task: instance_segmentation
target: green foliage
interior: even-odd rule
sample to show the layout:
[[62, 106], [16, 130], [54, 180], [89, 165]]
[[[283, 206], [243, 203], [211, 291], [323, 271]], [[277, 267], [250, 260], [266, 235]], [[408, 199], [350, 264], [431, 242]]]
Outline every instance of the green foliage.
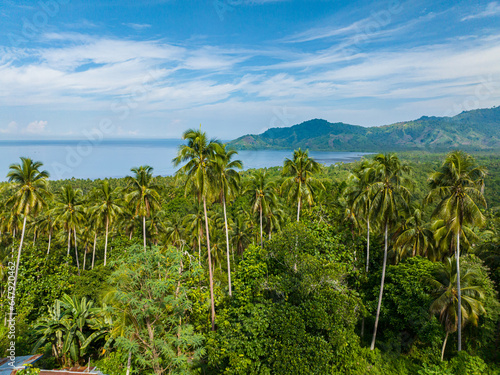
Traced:
[[[95, 361], [93, 365], [97, 368], [103, 373], [107, 375], [122, 375], [125, 373], [128, 356], [127, 354], [119, 350], [108, 353], [99, 360]], [[131, 372], [132, 374], [135, 372]]]
[[17, 374], [22, 375], [33, 375], [40, 374], [40, 369], [35, 368], [30, 364], [29, 364], [23, 369], [18, 371]]
[[[443, 339], [443, 331], [438, 321], [429, 314], [429, 307], [432, 302], [431, 292], [432, 288], [426, 281], [438, 269], [436, 264], [424, 258], [417, 257], [408, 259], [397, 265], [391, 265], [387, 268], [381, 312], [380, 323], [381, 348], [385, 352], [408, 353], [415, 345], [434, 348], [434, 354], [438, 355], [439, 347]], [[379, 282], [380, 276], [378, 272], [371, 274], [367, 284], [367, 307], [373, 313], [375, 309], [379, 291]]]
[[116, 346], [124, 352], [132, 351], [134, 363], [145, 371], [153, 370], [155, 374], [161, 374], [167, 371], [174, 373], [186, 373], [205, 351], [201, 347], [204, 337], [195, 331], [189, 321], [189, 314], [192, 304], [189, 294], [189, 290], [201, 271], [196, 262], [192, 262], [190, 257], [184, 259], [184, 254], [172, 246], [161, 251], [158, 247], [153, 247], [145, 252], [138, 245], [128, 248], [130, 256], [116, 262], [116, 270], [112, 275], [109, 282], [113, 289], [110, 295], [116, 314], [123, 314], [130, 323], [122, 322], [121, 333], [116, 339]]

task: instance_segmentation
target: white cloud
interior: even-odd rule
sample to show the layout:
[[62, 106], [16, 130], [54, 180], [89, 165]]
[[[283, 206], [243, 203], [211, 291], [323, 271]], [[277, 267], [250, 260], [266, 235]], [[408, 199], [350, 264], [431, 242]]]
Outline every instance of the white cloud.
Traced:
[[148, 24], [129, 23], [128, 23], [123, 23], [123, 25], [124, 25], [139, 31], [139, 30], [143, 30], [146, 29], [151, 28], [152, 25]]
[[36, 121], [29, 123], [27, 127], [23, 131], [23, 132], [31, 134], [40, 134], [44, 132], [47, 124], [47, 121]]
[[491, 2], [486, 6], [485, 10], [481, 11], [481, 12], [464, 17], [461, 21], [464, 21], [472, 19], [482, 18], [495, 16], [499, 16], [500, 14], [500, 4], [497, 2]]
[[7, 125], [7, 128], [0, 128], [0, 133], [5, 133], [9, 134], [16, 133], [18, 128], [18, 126], [16, 122], [14, 120]]

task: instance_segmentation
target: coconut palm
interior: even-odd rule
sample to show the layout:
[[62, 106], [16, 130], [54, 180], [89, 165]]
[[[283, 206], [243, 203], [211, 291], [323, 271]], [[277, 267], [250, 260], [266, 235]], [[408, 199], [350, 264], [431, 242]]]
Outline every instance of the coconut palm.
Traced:
[[122, 200], [120, 197], [120, 193], [119, 188], [111, 189], [108, 181], [103, 181], [92, 195], [93, 205], [91, 210], [96, 219], [104, 223], [105, 229], [104, 267], [106, 265], [109, 228], [114, 222], [123, 212], [123, 207]]
[[405, 219], [403, 224], [395, 232], [394, 236], [396, 240], [394, 244], [394, 249], [398, 254], [398, 258], [402, 258], [408, 256], [424, 256], [426, 257], [433, 254], [433, 232], [426, 227], [422, 217], [423, 215], [421, 208], [417, 205], [415, 205]]
[[130, 192], [125, 196], [126, 201], [133, 206], [135, 210], [135, 215], [142, 216], [143, 232], [143, 239], [144, 251], [146, 251], [146, 218], [150, 216], [152, 211], [156, 209], [160, 206], [160, 197], [159, 193], [160, 189], [152, 173], [154, 168], [146, 165], [136, 168], [132, 168], [131, 171], [134, 172], [134, 176], [127, 176], [126, 178], [128, 183], [127, 190]]
[[233, 245], [236, 249], [239, 254], [243, 254], [244, 251], [251, 241], [249, 235], [251, 231], [248, 225], [250, 222], [251, 214], [245, 211], [244, 211], [234, 217], [232, 228], [232, 236]]
[[[463, 269], [458, 283], [457, 262], [452, 258], [446, 258], [444, 263], [440, 263], [440, 268], [434, 279], [430, 279], [431, 284], [435, 287], [435, 294], [436, 298], [430, 307], [431, 314], [439, 314], [439, 319], [445, 328], [446, 334], [443, 344], [442, 351], [441, 360], [443, 360], [447, 341], [449, 334], [457, 331], [458, 323], [460, 318], [462, 326], [469, 323], [477, 326], [479, 315], [486, 313], [482, 301], [484, 297], [484, 291], [476, 284], [479, 274], [473, 267], [469, 266]], [[460, 282], [462, 297], [459, 303], [457, 287]], [[459, 318], [458, 311], [462, 311]]]
[[293, 200], [297, 202], [297, 222], [299, 222], [301, 206], [304, 199], [311, 206], [314, 202], [314, 197], [316, 190], [324, 190], [323, 184], [314, 175], [321, 171], [321, 165], [308, 156], [308, 151], [302, 151], [300, 148], [294, 151], [293, 156], [293, 160], [286, 158], [284, 162], [284, 166], [282, 172], [283, 176], [287, 177], [282, 184], [281, 189], [288, 192], [287, 196], [289, 200]]
[[212, 261], [210, 243], [209, 228], [207, 210], [207, 200], [213, 196], [216, 185], [217, 173], [216, 175], [215, 155], [220, 146], [218, 141], [214, 140], [208, 140], [205, 132], [189, 129], [183, 133], [183, 139], [188, 141], [186, 145], [180, 146], [177, 157], [173, 159], [175, 167], [184, 162], [188, 162], [176, 172], [176, 179], [187, 177], [185, 188], [186, 193], [193, 192], [198, 196], [198, 200], [203, 202], [205, 222], [205, 231], [207, 242], [209, 269], [209, 276], [211, 303], [211, 318], [212, 330], [215, 330], [215, 311], [213, 287]]
[[[426, 198], [427, 204], [439, 200], [432, 216], [445, 220], [449, 232], [454, 234], [456, 248], [455, 257], [457, 264], [457, 284], [458, 304], [461, 305], [460, 266], [460, 240], [464, 225], [481, 226], [485, 224], [486, 219], [477, 205], [487, 206], [483, 193], [486, 170], [476, 165], [474, 158], [470, 155], [461, 151], [454, 151], [449, 153], [439, 171], [432, 174], [429, 180], [431, 190]], [[461, 311], [459, 308], [458, 313], [458, 351], [461, 351]]]
[[369, 161], [365, 160], [357, 167], [356, 167], [348, 178], [348, 185], [345, 191], [347, 220], [358, 225], [361, 219], [366, 222], [367, 230], [366, 272], [368, 273], [369, 267], [370, 241], [370, 218], [372, 199], [371, 190], [371, 186], [374, 180], [376, 170], [373, 167], [373, 163]]
[[41, 233], [45, 233], [48, 237], [47, 255], [49, 255], [51, 246], [52, 238], [55, 229], [57, 231], [56, 221], [50, 209], [47, 212], [39, 216], [37, 220], [37, 224], [38, 228]]
[[260, 233], [260, 238], [261, 248], [263, 245], [263, 215], [270, 211], [270, 206], [277, 206], [276, 186], [274, 182], [269, 180], [267, 170], [259, 169], [254, 172], [250, 177], [250, 181], [245, 190], [245, 194], [250, 194], [250, 201], [253, 213], [259, 211]]
[[410, 172], [410, 167], [401, 162], [396, 155], [391, 153], [386, 155], [380, 154], [374, 157], [375, 166], [374, 164], [375, 172], [374, 181], [371, 185], [370, 192], [373, 197], [371, 213], [371, 220], [377, 222], [380, 227], [384, 230], [385, 241], [381, 283], [373, 335], [370, 349], [374, 350], [376, 338], [384, 287], [388, 248], [388, 239], [389, 227], [397, 220], [399, 208], [406, 208], [410, 197], [410, 191], [402, 184], [408, 182], [404, 175]]
[[[15, 297], [19, 266], [24, 238], [27, 218], [35, 216], [46, 206], [46, 199], [49, 195], [47, 188], [47, 181], [49, 177], [49, 173], [45, 170], [39, 171], [43, 164], [40, 161], [34, 162], [29, 158], [21, 157], [21, 164], [14, 164], [10, 165], [7, 177], [13, 188], [13, 195], [8, 199], [7, 204], [11, 204], [14, 212], [19, 216], [23, 216], [23, 221], [20, 244], [19, 246], [13, 284], [13, 294]], [[10, 309], [9, 319], [12, 319], [13, 309]]]
[[176, 214], [167, 220], [165, 228], [165, 235], [167, 244], [172, 244], [173, 246], [180, 247], [184, 241], [185, 229], [181, 215]]
[[75, 245], [75, 253], [78, 271], [79, 273], [79, 258], [77, 248], [77, 236], [76, 232], [78, 227], [83, 223], [85, 218], [84, 214], [85, 212], [82, 189], [75, 189], [70, 185], [66, 185], [57, 192], [55, 196], [55, 206], [52, 212], [55, 221], [62, 224], [68, 235], [67, 240], [68, 247], [67, 248], [67, 255], [70, 256], [71, 238], [71, 234], [74, 233]]
[[216, 174], [218, 178], [218, 184], [217, 188], [220, 192], [220, 199], [223, 206], [226, 241], [227, 254], [228, 279], [229, 295], [232, 296], [231, 272], [230, 263], [229, 237], [229, 233], [226, 209], [226, 199], [234, 196], [238, 192], [240, 183], [240, 174], [234, 169], [242, 169], [243, 167], [241, 160], [232, 160], [237, 153], [235, 150], [226, 150], [226, 145], [222, 144], [216, 151], [215, 160]]
[[283, 223], [285, 222], [285, 217], [286, 215], [282, 205], [279, 202], [275, 205], [270, 205], [268, 210], [265, 215], [266, 223], [265, 221], [265, 226], [268, 233], [269, 240], [271, 240], [272, 231], [275, 230], [280, 231]]
[[[204, 215], [203, 206], [200, 202], [196, 202], [188, 212], [183, 221], [183, 224], [189, 234], [191, 238], [196, 238], [197, 240], [199, 258], [201, 261], [201, 241], [204, 235], [204, 228], [203, 230], [204, 222]], [[196, 245], [193, 241], [193, 250]]]

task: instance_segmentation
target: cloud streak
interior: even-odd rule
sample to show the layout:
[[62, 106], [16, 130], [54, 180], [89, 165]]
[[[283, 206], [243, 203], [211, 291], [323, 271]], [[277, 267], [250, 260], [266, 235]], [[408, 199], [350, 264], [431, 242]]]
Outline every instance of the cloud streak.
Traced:
[[463, 20], [460, 21], [465, 21], [473, 19], [477, 19], [496, 16], [500, 16], [500, 4], [497, 2], [490, 2], [483, 11], [480, 12], [475, 14], [472, 14], [461, 19]]

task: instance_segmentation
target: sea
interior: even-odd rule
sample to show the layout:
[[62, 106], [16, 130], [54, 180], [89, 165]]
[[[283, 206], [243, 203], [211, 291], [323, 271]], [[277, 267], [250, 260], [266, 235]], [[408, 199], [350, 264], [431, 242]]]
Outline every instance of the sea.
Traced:
[[[179, 139], [106, 139], [102, 140], [0, 140], [0, 181], [5, 181], [11, 163], [20, 163], [20, 157], [28, 157], [35, 161], [41, 161], [43, 165], [42, 169], [47, 170], [53, 180], [77, 178], [84, 179], [120, 178], [131, 174], [130, 169], [144, 165], [152, 166], [155, 175], [167, 176], [174, 175], [178, 168], [173, 165], [172, 160], [177, 154], [179, 147], [186, 142]], [[292, 158], [293, 150], [239, 150], [236, 158], [243, 162], [244, 169], [265, 168], [283, 165], [284, 158]], [[326, 166], [341, 162], [348, 163], [358, 160], [370, 153], [356, 152], [330, 152], [310, 151], [309, 155], [320, 163]]]

